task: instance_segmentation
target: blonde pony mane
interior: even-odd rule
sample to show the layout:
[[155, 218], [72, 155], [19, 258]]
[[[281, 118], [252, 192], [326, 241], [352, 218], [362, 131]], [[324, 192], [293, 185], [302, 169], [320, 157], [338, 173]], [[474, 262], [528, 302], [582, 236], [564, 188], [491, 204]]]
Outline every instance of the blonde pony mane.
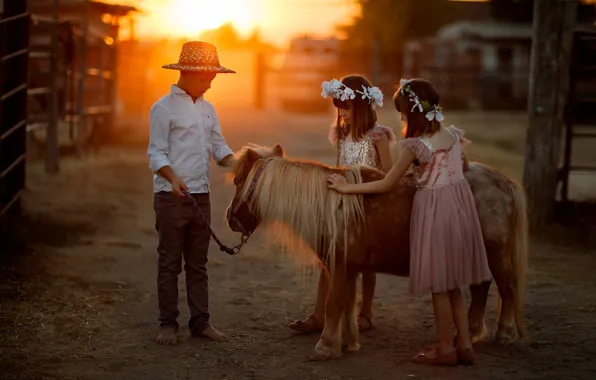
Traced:
[[[251, 149], [264, 159], [255, 164], [244, 183], [250, 184], [254, 181], [256, 172], [264, 165], [262, 172], [254, 185], [254, 192], [250, 200], [250, 208], [260, 215], [262, 222], [269, 227], [282, 247], [293, 254], [308, 255], [312, 259], [312, 250], [325, 256], [320, 258], [328, 264], [331, 272], [335, 266], [337, 245], [342, 235], [344, 245], [343, 254], [346, 255], [347, 248], [348, 226], [360, 226], [364, 219], [362, 195], [348, 195], [339, 193], [327, 187], [327, 179], [331, 171], [330, 167], [321, 163], [298, 160], [291, 160], [274, 155], [271, 148], [253, 146], [244, 149]], [[359, 169], [349, 169], [344, 173], [350, 183], [360, 183], [362, 180]], [[241, 195], [241, 202], [246, 201], [250, 186], [245, 185]], [[319, 252], [324, 247], [328, 247], [327, 252]], [[243, 156], [237, 156], [240, 161]]]

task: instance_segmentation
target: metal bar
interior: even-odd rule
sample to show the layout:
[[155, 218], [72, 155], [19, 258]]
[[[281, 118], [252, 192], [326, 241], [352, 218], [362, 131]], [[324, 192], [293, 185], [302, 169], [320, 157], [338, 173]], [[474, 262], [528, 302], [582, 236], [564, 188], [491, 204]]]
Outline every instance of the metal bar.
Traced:
[[112, 75], [112, 71], [110, 70], [104, 70], [101, 68], [89, 68], [87, 71], [87, 75], [94, 76], [102, 77], [105, 79], [111, 79]]
[[84, 116], [84, 96], [85, 84], [84, 75], [86, 71], [86, 57], [87, 43], [89, 24], [89, 0], [83, 0], [84, 4], [83, 19], [83, 34], [80, 46], [80, 53], [79, 72], [81, 80], [79, 80], [78, 87], [78, 107], [79, 121], [76, 128], [76, 151], [78, 156], [82, 156], [82, 139], [84, 123], [85, 123]]
[[[100, 72], [99, 69], [95, 68], [90, 68], [86, 69], [85, 74], [89, 76], [99, 76]], [[111, 79], [112, 77], [112, 71], [108, 70], [104, 70], [103, 74], [103, 78], [106, 79]], [[80, 73], [74, 73], [70, 70], [67, 70], [67, 74], [72, 75], [77, 79], [80, 79], [81, 75]]]
[[596, 166], [589, 167], [587, 166], [571, 166], [569, 167], [570, 171], [591, 171], [596, 172]]
[[6, 55], [1, 58], [0, 61], [3, 62], [13, 58], [20, 55], [25, 54], [27, 53], [29, 49], [27, 48], [25, 48], [12, 53]]
[[19, 92], [27, 89], [27, 84], [23, 84], [6, 93], [0, 97], [0, 101], [3, 101], [7, 99], [13, 95]]
[[573, 133], [572, 136], [575, 137], [592, 138], [596, 138], [596, 134], [590, 133]]
[[596, 71], [596, 65], [578, 65], [574, 67], [575, 70], [582, 71]]
[[112, 106], [110, 105], [106, 105], [104, 106], [95, 106], [87, 107], [84, 114], [87, 115], [91, 115], [104, 113], [108, 113], [112, 112]]
[[49, 52], [30, 52], [29, 55], [30, 58], [51, 58], [51, 53]]
[[25, 160], [26, 154], [23, 154], [17, 158], [13, 163], [0, 174], [0, 179], [4, 178], [10, 171], [20, 163]]
[[[88, 33], [87, 38], [90, 34], [92, 38], [93, 37], [99, 40], [104, 41], [104, 38], [109, 35], [96, 28], [89, 26], [87, 32]], [[84, 36], [84, 30], [74, 25], [73, 29], [73, 33], [77, 36]], [[76, 20], [78, 21], [78, 17]]]
[[596, 99], [595, 97], [585, 98], [580, 97], [582, 96], [577, 96], [577, 94], [575, 98], [575, 103], [596, 103]]
[[50, 124], [46, 122], [37, 122], [39, 123], [28, 124], [26, 128], [27, 128], [27, 132], [30, 132], [35, 131], [39, 129], [46, 128]]
[[18, 123], [14, 126], [8, 130], [0, 136], [0, 141], [4, 140], [6, 138], [14, 132], [25, 125], [26, 125], [26, 120], [22, 120], [22, 121]]
[[97, 81], [96, 90], [97, 96], [95, 97], [100, 104], [104, 103], [105, 99], [103, 91], [104, 86], [105, 78], [103, 71], [104, 64], [105, 52], [104, 44], [99, 44], [98, 49], [98, 68], [93, 70], [97, 70]]
[[5, 23], [6, 23], [23, 18], [27, 18], [25, 17], [29, 16], [29, 12], [25, 12], [25, 13], [1, 19], [0, 20], [0, 24]]
[[118, 96], [117, 92], [118, 76], [117, 70], [118, 64], [118, 54], [119, 48], [118, 33], [119, 17], [115, 21], [116, 26], [112, 28], [113, 34], [113, 43], [111, 46], [110, 62], [109, 62], [111, 70], [112, 76], [112, 80], [110, 84], [110, 99], [112, 108], [110, 113], [108, 116], [109, 118], [107, 135], [113, 135], [116, 121], [117, 100]]
[[52, 50], [50, 63], [52, 72], [50, 85], [51, 89], [50, 96], [50, 101], [49, 124], [47, 129], [45, 167], [46, 174], [55, 174], [59, 172], [59, 149], [58, 126], [58, 59], [59, 47], [58, 43], [59, 25], [59, 0], [53, 0], [52, 14], [54, 21], [51, 38], [52, 42]]
[[18, 191], [14, 196], [4, 207], [4, 208], [0, 210], [0, 217], [1, 219], [4, 215], [13, 205], [15, 203], [22, 197], [24, 193], [24, 189], [22, 189]]
[[35, 22], [43, 22], [52, 24], [57, 22], [59, 21], [54, 18], [45, 16], [41, 16], [36, 14], [32, 14], [31, 19]]
[[[563, 115], [565, 140], [564, 141], [563, 166], [559, 173], [562, 181], [561, 194], [561, 198], [563, 202], [568, 202], [569, 184], [569, 175], [571, 164], [571, 159], [573, 144], [572, 138], [573, 134], [573, 129], [575, 122], [575, 116], [571, 109], [570, 104], [572, 104], [576, 92], [577, 78], [576, 71], [571, 68], [569, 71], [569, 86]], [[570, 56], [573, 57], [575, 53], [576, 43], [575, 39], [571, 45]]]
[[47, 94], [51, 93], [51, 88], [49, 87], [40, 87], [38, 88], [32, 88], [27, 90], [27, 94], [30, 96], [40, 95], [43, 94]]

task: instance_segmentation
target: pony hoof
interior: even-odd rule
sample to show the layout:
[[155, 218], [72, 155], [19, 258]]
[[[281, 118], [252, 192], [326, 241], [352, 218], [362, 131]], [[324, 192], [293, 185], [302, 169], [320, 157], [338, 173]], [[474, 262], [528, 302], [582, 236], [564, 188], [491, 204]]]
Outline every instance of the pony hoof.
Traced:
[[519, 341], [519, 337], [518, 335], [513, 328], [500, 328], [495, 335], [495, 341], [499, 344], [503, 345], [507, 345]]
[[311, 360], [316, 361], [325, 361], [339, 358], [342, 354], [338, 351], [330, 347], [326, 346], [319, 341], [315, 348], [315, 354], [311, 358]]

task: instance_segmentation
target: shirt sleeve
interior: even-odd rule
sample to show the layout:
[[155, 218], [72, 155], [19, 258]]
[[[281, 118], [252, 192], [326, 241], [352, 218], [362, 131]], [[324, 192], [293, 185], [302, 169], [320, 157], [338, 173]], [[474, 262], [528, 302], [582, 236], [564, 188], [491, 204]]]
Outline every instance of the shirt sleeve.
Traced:
[[159, 104], [154, 104], [150, 112], [150, 138], [147, 152], [149, 159], [149, 165], [154, 173], [165, 166], [171, 165], [168, 155], [169, 151], [169, 143], [168, 139], [170, 127], [170, 117], [169, 113], [165, 107]]
[[420, 162], [425, 163], [432, 161], [432, 152], [429, 147], [422, 138], [407, 138], [401, 141], [400, 140], [400, 145], [404, 148], [408, 149], [414, 152], [417, 158]]
[[214, 108], [212, 112], [213, 120], [213, 126], [211, 132], [212, 156], [215, 161], [219, 164], [226, 156], [234, 154], [233, 151], [227, 146], [224, 136], [223, 138], [221, 127], [216, 113]]

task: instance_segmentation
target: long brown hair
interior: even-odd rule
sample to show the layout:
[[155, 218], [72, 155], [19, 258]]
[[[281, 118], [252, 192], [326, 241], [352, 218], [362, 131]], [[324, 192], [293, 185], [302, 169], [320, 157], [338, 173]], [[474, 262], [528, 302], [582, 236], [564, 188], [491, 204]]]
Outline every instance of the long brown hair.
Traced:
[[[352, 121], [350, 126], [341, 120], [338, 110], [334, 127], [336, 128], [338, 138], [342, 138], [351, 133], [352, 139], [356, 142], [366, 135], [367, 132], [374, 128], [377, 122], [377, 114], [372, 105], [367, 98], [363, 99], [361, 95], [357, 94], [355, 98], [342, 101], [333, 97], [333, 102], [335, 107], [343, 109], [352, 109]], [[350, 75], [342, 78], [341, 81], [345, 86], [353, 90], [354, 92], [363, 90], [363, 87], [372, 87], [372, 84], [364, 76], [358, 75]]]
[[[394, 94], [393, 99], [396, 110], [406, 116], [406, 129], [405, 138], [416, 137], [427, 134], [432, 135], [440, 129], [440, 122], [435, 119], [430, 121], [426, 118], [427, 108], [422, 113], [418, 108], [414, 108], [415, 103], [410, 100], [409, 93], [400, 87]], [[409, 81], [405, 86], [410, 88], [414, 92], [421, 102], [425, 102], [430, 106], [434, 106], [439, 104], [439, 95], [434, 85], [428, 81], [420, 78], [416, 78]]]

